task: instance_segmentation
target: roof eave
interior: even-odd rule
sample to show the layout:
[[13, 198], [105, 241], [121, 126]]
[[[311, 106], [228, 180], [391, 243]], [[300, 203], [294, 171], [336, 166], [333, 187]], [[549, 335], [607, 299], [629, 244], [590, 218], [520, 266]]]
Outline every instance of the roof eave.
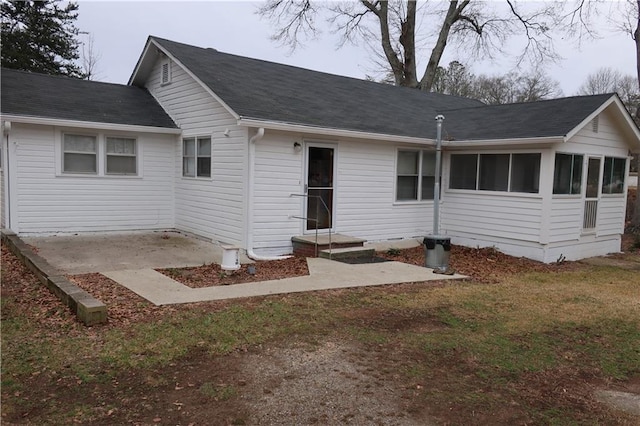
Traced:
[[237, 121], [238, 126], [251, 127], [261, 127], [270, 130], [288, 131], [300, 133], [328, 136], [361, 139], [394, 142], [433, 146], [435, 143], [434, 139], [394, 135], [351, 130], [308, 125], [244, 117], [240, 116]]
[[533, 145], [551, 145], [564, 142], [566, 138], [563, 136], [551, 136], [547, 137], [534, 137], [528, 138], [498, 139], [476, 140], [465, 140], [443, 141], [443, 147], [451, 148], [486, 147], [514, 146]]
[[148, 37], [146, 42], [142, 53], [139, 58], [129, 79], [126, 85], [139, 85], [144, 77], [142, 74], [145, 74], [142, 69], [149, 68], [149, 66], [145, 64], [149, 61], [148, 53], [151, 42], [151, 37]]
[[26, 124], [47, 125], [62, 127], [83, 128], [89, 128], [101, 130], [123, 131], [164, 134], [181, 134], [182, 130], [178, 128], [160, 127], [141, 125], [96, 122], [73, 120], [21, 115], [2, 113], [0, 117], [2, 120]]

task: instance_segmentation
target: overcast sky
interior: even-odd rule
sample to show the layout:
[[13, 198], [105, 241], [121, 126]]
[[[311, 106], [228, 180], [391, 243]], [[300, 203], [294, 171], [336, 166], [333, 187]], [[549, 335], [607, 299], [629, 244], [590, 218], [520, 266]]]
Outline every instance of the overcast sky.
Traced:
[[[97, 80], [126, 84], [148, 37], [152, 35], [202, 47], [211, 47], [223, 52], [272, 61], [330, 73], [360, 78], [373, 74], [375, 66], [365, 48], [348, 44], [338, 50], [339, 38], [326, 31], [291, 54], [287, 47], [282, 47], [270, 39], [273, 29], [268, 21], [254, 13], [261, 2], [237, 1], [203, 1], [195, 2], [161, 1], [97, 1], [81, 0], [77, 25], [81, 31], [90, 33], [94, 40], [94, 47], [100, 56], [97, 69]], [[565, 96], [574, 95], [588, 74], [604, 66], [612, 67], [626, 74], [635, 75], [635, 47], [632, 39], [627, 35], [612, 30], [604, 21], [598, 27], [600, 38], [595, 40], [583, 40], [580, 47], [560, 40], [556, 42], [557, 51], [564, 59], [556, 64], [550, 63], [545, 66], [547, 73], [560, 84]], [[449, 45], [441, 65], [445, 65], [452, 60], [459, 60], [469, 66], [474, 73], [502, 74], [514, 69], [514, 58], [497, 58], [492, 62], [487, 61], [470, 63]]]

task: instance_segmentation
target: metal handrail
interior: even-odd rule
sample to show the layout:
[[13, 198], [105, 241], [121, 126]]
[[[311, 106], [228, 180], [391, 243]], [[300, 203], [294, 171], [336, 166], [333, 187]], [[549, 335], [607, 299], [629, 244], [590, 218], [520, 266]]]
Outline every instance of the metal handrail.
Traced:
[[[298, 194], [290, 194], [291, 197], [295, 197], [314, 198], [319, 199], [327, 213], [330, 225], [328, 229], [329, 241], [329, 259], [331, 260], [332, 255], [331, 250], [332, 252], [332, 234], [331, 230], [332, 224], [332, 217], [331, 212], [325, 202], [320, 195]], [[315, 257], [318, 257], [318, 235], [319, 209], [319, 205], [320, 204], [316, 203], [316, 216], [314, 220], [314, 218], [295, 216], [289, 216], [292, 218], [300, 219], [315, 222]]]

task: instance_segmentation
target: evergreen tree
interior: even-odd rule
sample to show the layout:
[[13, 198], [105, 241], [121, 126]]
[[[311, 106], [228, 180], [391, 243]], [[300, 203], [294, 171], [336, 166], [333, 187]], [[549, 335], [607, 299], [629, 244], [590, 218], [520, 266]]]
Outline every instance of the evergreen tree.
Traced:
[[69, 2], [65, 7], [59, 6], [60, 0], [27, 1], [15, 0], [3, 1], [0, 7], [2, 20], [1, 33], [2, 50], [1, 55], [1, 62], [3, 67], [56, 75], [65, 75], [81, 78], [85, 76], [75, 62], [79, 57], [79, 44], [76, 38], [79, 32], [75, 25], [75, 21], [77, 17], [78, 3]]

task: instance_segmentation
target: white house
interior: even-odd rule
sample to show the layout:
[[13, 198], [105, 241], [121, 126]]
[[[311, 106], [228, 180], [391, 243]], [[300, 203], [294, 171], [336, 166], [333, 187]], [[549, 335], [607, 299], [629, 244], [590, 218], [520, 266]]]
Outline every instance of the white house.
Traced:
[[217, 242], [238, 245], [255, 257], [291, 253], [293, 236], [329, 231], [372, 241], [423, 236], [432, 231], [436, 114], [445, 115], [441, 204], [441, 232], [451, 237], [453, 243], [474, 246], [494, 246], [507, 253], [551, 263], [562, 256], [572, 260], [619, 251], [624, 222], [630, 151], [640, 149], [640, 133], [616, 94], [566, 98], [532, 103], [488, 106], [474, 100], [363, 81], [233, 55], [150, 37], [126, 87], [2, 69], [2, 122], [3, 226], [23, 235], [165, 229], [185, 230]]

